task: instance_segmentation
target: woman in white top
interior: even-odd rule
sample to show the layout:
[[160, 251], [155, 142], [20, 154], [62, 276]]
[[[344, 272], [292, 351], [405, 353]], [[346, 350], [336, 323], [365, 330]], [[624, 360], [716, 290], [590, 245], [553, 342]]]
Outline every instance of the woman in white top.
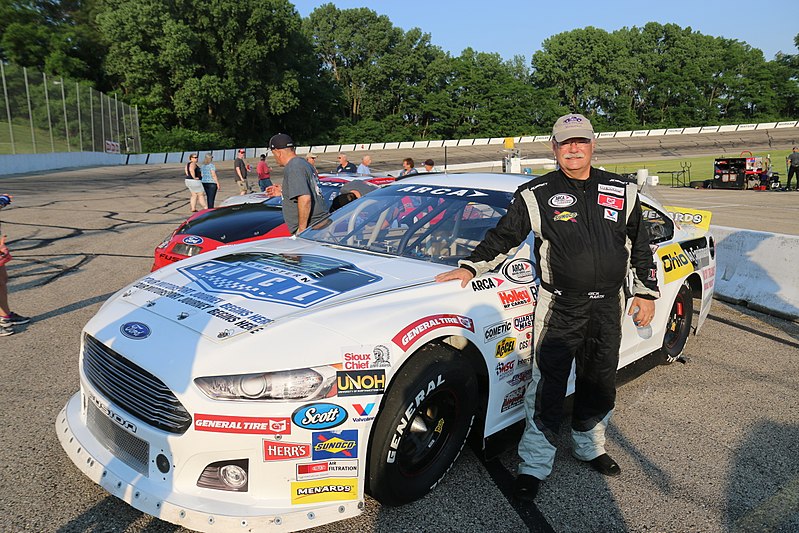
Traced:
[[203, 166], [201, 167], [202, 183], [207, 198], [208, 208], [213, 209], [215, 202], [215, 198], [220, 186], [216, 173], [215, 166], [212, 162], [213, 158], [213, 154], [210, 152], [205, 155]]
[[197, 207], [198, 201], [203, 210], [207, 208], [205, 197], [205, 192], [201, 180], [201, 172], [197, 163], [198, 159], [198, 154], [191, 154], [189, 162], [184, 169], [185, 179], [185, 183], [191, 194], [190, 201], [191, 212], [197, 212]]

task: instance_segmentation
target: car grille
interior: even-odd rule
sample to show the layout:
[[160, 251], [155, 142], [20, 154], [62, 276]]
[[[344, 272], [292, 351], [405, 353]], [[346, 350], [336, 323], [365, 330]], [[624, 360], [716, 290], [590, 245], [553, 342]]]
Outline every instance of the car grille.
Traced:
[[156, 377], [133, 363], [89, 335], [84, 336], [83, 369], [91, 384], [109, 400], [127, 412], [155, 428], [172, 433], [183, 434], [191, 425], [192, 420], [190, 415], [168, 387]]
[[149, 443], [127, 432], [104, 414], [90, 401], [87, 412], [87, 424], [89, 429], [98, 441], [116, 457], [132, 468], [145, 476], [149, 475], [148, 463], [149, 459]]

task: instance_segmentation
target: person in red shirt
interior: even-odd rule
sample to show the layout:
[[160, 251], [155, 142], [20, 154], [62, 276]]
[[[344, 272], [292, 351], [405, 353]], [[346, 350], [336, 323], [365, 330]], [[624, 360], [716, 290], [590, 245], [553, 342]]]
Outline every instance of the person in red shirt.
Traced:
[[256, 169], [258, 177], [258, 184], [261, 192], [265, 191], [267, 187], [272, 187], [271, 174], [271, 169], [268, 165], [266, 161], [266, 154], [261, 154], [260, 159], [257, 165]]

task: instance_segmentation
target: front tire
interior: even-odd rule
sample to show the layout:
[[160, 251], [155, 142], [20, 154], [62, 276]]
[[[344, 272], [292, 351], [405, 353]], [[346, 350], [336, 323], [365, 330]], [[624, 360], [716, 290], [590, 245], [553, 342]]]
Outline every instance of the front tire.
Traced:
[[673, 363], [681, 355], [689, 336], [692, 322], [693, 308], [693, 297], [691, 289], [687, 281], [684, 281], [680, 288], [674, 301], [667, 321], [663, 344], [660, 350], [667, 364]]
[[381, 503], [387, 505], [401, 505], [419, 499], [435, 487], [456, 460], [470, 432], [477, 406], [478, 389], [476, 376], [469, 363], [450, 348], [438, 345], [431, 345], [422, 348], [394, 377], [372, 431], [367, 477], [370, 494]]

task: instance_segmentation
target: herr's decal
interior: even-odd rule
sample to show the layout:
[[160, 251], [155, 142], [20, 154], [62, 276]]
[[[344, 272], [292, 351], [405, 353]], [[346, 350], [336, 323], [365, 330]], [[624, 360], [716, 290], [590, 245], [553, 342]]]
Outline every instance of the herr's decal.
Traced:
[[279, 441], [263, 440], [264, 461], [271, 461], [294, 460], [311, 457], [311, 445], [307, 443], [299, 443]]
[[533, 263], [528, 259], [523, 259], [515, 259], [505, 264], [502, 270], [503, 275], [511, 282], [521, 284], [529, 284], [533, 282], [535, 278], [535, 269]]
[[292, 255], [263, 252], [261, 253], [233, 254], [186, 267], [179, 267], [178, 271], [208, 292], [220, 294], [232, 294], [255, 300], [266, 301], [305, 308], [335, 296], [381, 280], [381, 277], [364, 271], [347, 262], [320, 256], [305, 254]]
[[197, 413], [194, 417], [194, 430], [211, 432], [245, 434], [260, 434], [287, 435], [291, 433], [290, 419], [287, 417], [254, 417], [228, 416], [204, 414]]
[[664, 270], [664, 279], [665, 283], [669, 283], [681, 279], [691, 273], [694, 269], [688, 256], [677, 243], [674, 243], [660, 248], [657, 252], [662, 261]]
[[412, 346], [417, 339], [434, 330], [445, 327], [456, 327], [466, 329], [474, 333], [474, 324], [471, 318], [462, 315], [446, 314], [439, 314], [437, 315], [431, 315], [417, 320], [404, 328], [392, 338], [393, 342], [402, 349], [406, 350]]

